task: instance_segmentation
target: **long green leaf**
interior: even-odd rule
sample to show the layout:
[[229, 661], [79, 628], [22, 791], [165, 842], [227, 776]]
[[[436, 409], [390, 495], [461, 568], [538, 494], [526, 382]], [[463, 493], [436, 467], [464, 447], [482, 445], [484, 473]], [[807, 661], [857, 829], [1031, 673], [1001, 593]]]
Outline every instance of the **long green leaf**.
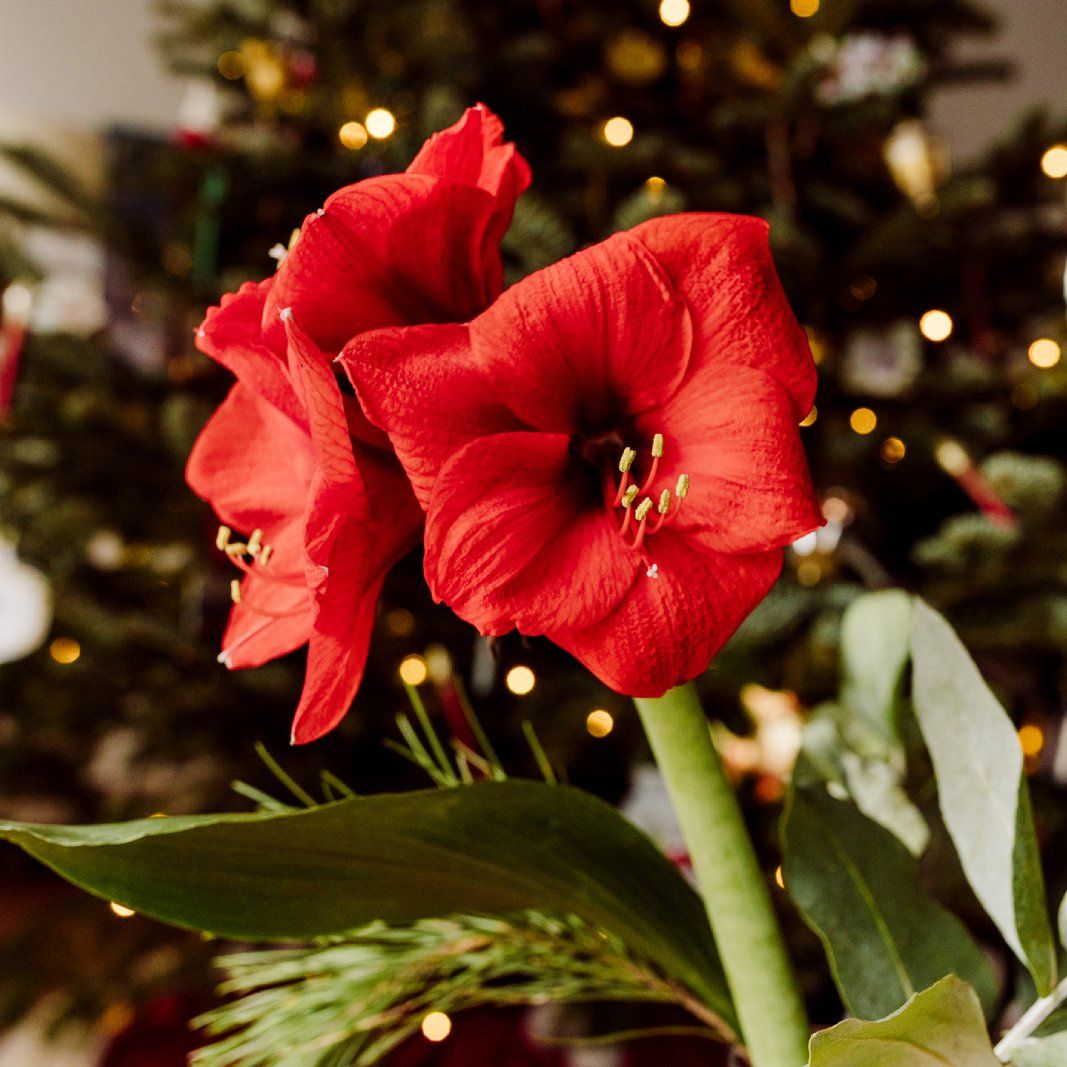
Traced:
[[351, 930], [376, 920], [398, 923], [459, 913], [497, 915], [527, 910], [574, 915], [617, 936], [633, 951], [691, 990], [734, 1030], [737, 1022], [699, 898], [649, 840], [605, 803], [576, 789], [530, 782], [508, 781], [344, 800], [310, 810], [152, 819], [122, 824], [79, 827], [0, 823], [0, 836], [22, 847], [76, 885], [163, 921], [245, 941], [298, 939]]
[[1056, 983], [1056, 955], [1023, 767], [1023, 758], [1013, 724], [982, 678], [969, 654], [943, 617], [920, 601], [916, 601], [912, 634], [913, 698], [916, 714], [933, 763], [938, 786], [939, 805], [969, 883], [985, 909], [1017, 956], [1030, 969], [1040, 994], [1047, 995]]
[[849, 803], [833, 799], [820, 787], [794, 789], [783, 823], [785, 886], [824, 945], [836, 983], [849, 1012], [864, 1019], [879, 1019], [897, 1010], [916, 992], [953, 973], [964, 978], [977, 988], [984, 1004], [990, 1009], [996, 995], [996, 983], [988, 963], [959, 920], [926, 894], [919, 885], [917, 864], [905, 846], [892, 834]]
[[958, 978], [949, 975], [931, 988], [917, 994], [900, 1010], [888, 1018], [874, 1022], [847, 1020], [813, 1036], [810, 1045], [810, 1067], [1001, 1067], [989, 1042], [979, 1001], [973, 989]]

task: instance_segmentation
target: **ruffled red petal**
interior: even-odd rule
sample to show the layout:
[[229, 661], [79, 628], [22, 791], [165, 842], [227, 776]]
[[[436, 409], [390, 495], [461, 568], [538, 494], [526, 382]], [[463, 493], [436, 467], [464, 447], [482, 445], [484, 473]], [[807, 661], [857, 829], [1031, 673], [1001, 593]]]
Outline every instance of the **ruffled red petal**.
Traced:
[[669, 403], [636, 419], [640, 437], [647, 441], [657, 432], [664, 434], [665, 446], [653, 497], [664, 488], [674, 491], [679, 474], [689, 474], [690, 487], [673, 528], [692, 531], [709, 547], [722, 552], [754, 552], [788, 544], [824, 523], [812, 484], [791, 398], [768, 373], [737, 365], [724, 374], [722, 368], [708, 362], [688, 378]]
[[675, 291], [668, 277], [643, 245], [626, 234], [620, 234], [527, 277], [507, 290], [489, 309], [470, 324], [471, 340], [477, 360], [507, 403], [527, 425], [550, 432], [591, 433], [616, 429], [622, 419], [666, 401], [683, 379], [688, 366], [693, 329], [685, 302]]
[[760, 368], [781, 382], [792, 397], [797, 422], [810, 411], [818, 379], [806, 335], [796, 321], [778, 279], [769, 251], [767, 222], [751, 217], [720, 214], [688, 213], [654, 219], [628, 231], [654, 254], [690, 307], [695, 331], [692, 364], [694, 374], [706, 361], [727, 370], [730, 364]]
[[488, 435], [528, 429], [498, 396], [490, 370], [480, 363], [471, 348], [468, 327], [452, 324], [386, 329], [355, 337], [339, 357], [371, 422], [386, 431], [423, 508], [428, 508], [434, 480], [443, 464], [463, 446]]
[[664, 530], [650, 543], [649, 554], [657, 564], [659, 577], [649, 578], [642, 572], [634, 581], [627, 595], [614, 611], [591, 626], [549, 632], [546, 636], [567, 650], [611, 688], [627, 696], [656, 697], [702, 673], [725, 642], [770, 589], [781, 571], [781, 550], [745, 555], [712, 553], [671, 530]]
[[465, 446], [443, 467], [436, 481], [427, 520], [425, 571], [432, 593], [484, 633], [497, 634], [516, 628], [527, 634], [539, 634], [550, 628], [587, 625], [611, 611], [629, 587], [641, 561], [618, 534], [616, 523], [603, 506], [599, 486], [589, 483], [584, 469], [570, 456], [568, 436], [525, 432], [485, 437]]

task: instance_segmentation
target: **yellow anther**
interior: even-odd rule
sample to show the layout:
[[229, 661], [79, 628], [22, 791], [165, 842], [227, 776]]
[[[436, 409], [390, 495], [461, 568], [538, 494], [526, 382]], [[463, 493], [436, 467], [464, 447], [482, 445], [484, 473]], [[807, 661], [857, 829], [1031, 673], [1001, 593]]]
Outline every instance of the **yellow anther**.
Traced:
[[255, 529], [249, 538], [247, 546], [247, 554], [254, 558], [260, 554], [262, 547], [262, 529]]
[[248, 545], [243, 542], [229, 542], [224, 549], [225, 553], [230, 557], [240, 557], [246, 554], [248, 550]]
[[625, 508], [629, 508], [639, 493], [639, 489], [636, 485], [632, 485], [626, 490], [621, 499], [621, 505]]
[[660, 496], [658, 507], [659, 514], [665, 515], [670, 509], [671, 494], [669, 489], [664, 489]]
[[662, 434], [658, 433], [654, 435], [651, 448], [651, 453], [654, 458], [662, 457], [664, 448], [664, 439]]
[[634, 512], [636, 520], [640, 522], [646, 518], [653, 506], [652, 498], [646, 497], [637, 507]]
[[241, 585], [239, 579], [233, 579], [230, 584], [230, 592], [231, 600], [236, 604], [241, 603]]
[[637, 454], [633, 448], [625, 447], [619, 461], [618, 468], [620, 472], [625, 473], [629, 471]]
[[227, 548], [232, 531], [227, 525], [220, 525], [217, 532], [216, 539], [216, 546], [218, 550], [223, 551]]
[[269, 544], [264, 544], [260, 552], [258, 562], [263, 566], [267, 565], [273, 553], [273, 546]]
[[301, 235], [301, 229], [298, 227], [292, 230], [288, 243], [288, 250], [291, 250], [296, 244]]
[[685, 498], [689, 492], [690, 482], [690, 477], [686, 474], [681, 474], [678, 479], [676, 486], [676, 494], [680, 500]]

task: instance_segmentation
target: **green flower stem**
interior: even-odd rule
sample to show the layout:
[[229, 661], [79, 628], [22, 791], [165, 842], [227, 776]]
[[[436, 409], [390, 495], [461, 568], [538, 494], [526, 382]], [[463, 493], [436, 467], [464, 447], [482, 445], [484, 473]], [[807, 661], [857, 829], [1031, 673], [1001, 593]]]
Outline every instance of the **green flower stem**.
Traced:
[[758, 864], [741, 812], [712, 740], [709, 727], [693, 685], [687, 683], [655, 699], [635, 698], [635, 703], [677, 813], [735, 1005], [752, 1067], [802, 1067], [807, 1061], [808, 1025], [771, 902], [767, 884]]

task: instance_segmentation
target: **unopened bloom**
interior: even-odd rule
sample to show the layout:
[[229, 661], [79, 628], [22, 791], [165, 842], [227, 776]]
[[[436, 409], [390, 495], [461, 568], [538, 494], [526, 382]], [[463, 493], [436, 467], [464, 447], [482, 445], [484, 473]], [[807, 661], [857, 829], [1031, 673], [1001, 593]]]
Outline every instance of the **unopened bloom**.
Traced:
[[817, 376], [805, 336], [789, 309], [769, 257], [765, 223], [748, 217], [695, 214], [656, 219], [524, 279], [467, 325], [435, 325], [380, 330], [354, 339], [340, 356], [371, 422], [387, 431], [427, 517], [425, 571], [433, 594], [486, 634], [543, 634], [570, 651], [615, 690], [635, 696], [656, 696], [699, 673], [779, 576], [783, 547], [822, 523], [797, 429], [812, 403]]

